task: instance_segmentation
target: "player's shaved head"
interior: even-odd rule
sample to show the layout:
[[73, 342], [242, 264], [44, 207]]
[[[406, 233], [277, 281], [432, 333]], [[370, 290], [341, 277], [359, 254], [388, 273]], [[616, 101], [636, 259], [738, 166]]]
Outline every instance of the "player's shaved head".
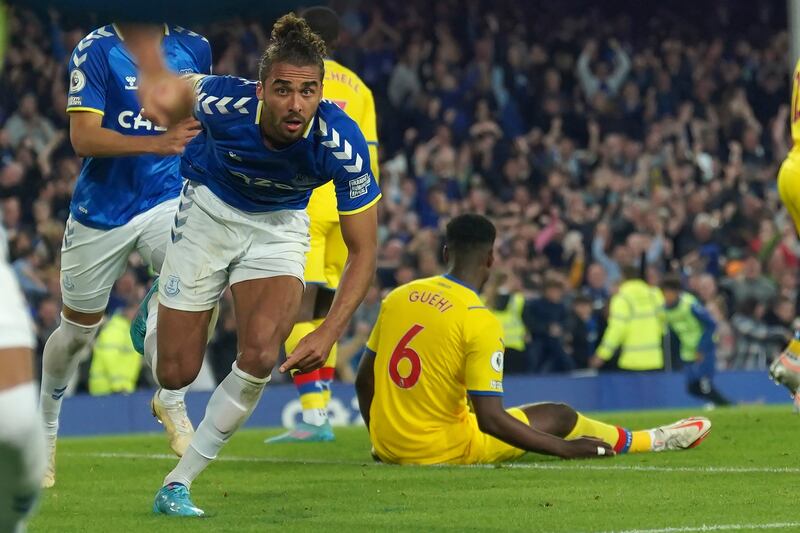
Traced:
[[322, 38], [329, 50], [339, 38], [340, 26], [339, 18], [335, 11], [325, 6], [314, 6], [306, 9], [301, 12], [301, 17], [306, 20], [311, 30]]
[[285, 63], [299, 67], [314, 66], [319, 67], [320, 81], [324, 76], [324, 58], [327, 54], [327, 48], [321, 37], [311, 29], [306, 21], [292, 13], [288, 13], [277, 20], [272, 28], [271, 42], [262, 56], [259, 65], [259, 79], [263, 84], [270, 73], [273, 66], [278, 63]]
[[449, 272], [455, 276], [477, 287], [481, 287], [487, 280], [493, 261], [493, 248], [496, 235], [496, 230], [492, 222], [482, 215], [474, 214], [464, 214], [454, 218], [448, 223], [446, 228], [444, 258], [448, 264]]
[[446, 243], [452, 254], [467, 255], [477, 251], [484, 251], [492, 248], [496, 237], [496, 230], [492, 222], [482, 215], [474, 214], [465, 214], [453, 218], [446, 226]]

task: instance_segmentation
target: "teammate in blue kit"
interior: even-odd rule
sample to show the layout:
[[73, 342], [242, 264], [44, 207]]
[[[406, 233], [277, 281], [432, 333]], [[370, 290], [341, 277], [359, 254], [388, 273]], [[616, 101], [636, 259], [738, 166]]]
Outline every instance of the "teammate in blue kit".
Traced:
[[[100, 325], [113, 283], [124, 271], [130, 254], [136, 250], [156, 271], [161, 268], [182, 182], [178, 155], [197, 133], [199, 124], [192, 119], [182, 121], [167, 130], [142, 117], [137, 97], [138, 79], [137, 66], [125, 46], [123, 29], [112, 23], [95, 29], [80, 41], [71, 55], [69, 67], [70, 85], [67, 110], [70, 114], [70, 136], [74, 149], [84, 160], [71, 203], [71, 213], [66, 226], [61, 256], [62, 321], [45, 344], [42, 375], [41, 400], [48, 446], [49, 464], [43, 480], [45, 487], [55, 484], [55, 449], [62, 398], [83, 354], [89, 348]], [[171, 71], [178, 73], [211, 73], [211, 52], [206, 38], [180, 27], [163, 24], [158, 27], [157, 41]], [[171, 405], [159, 404], [165, 427], [182, 428], [186, 447], [191, 433], [179, 393], [175, 393]]]
[[159, 292], [157, 376], [162, 387], [173, 391], [193, 382], [201, 366], [211, 312], [227, 285], [231, 286], [237, 320], [238, 354], [230, 374], [221, 381], [209, 400], [204, 417], [177, 466], [167, 476], [155, 499], [154, 512], [171, 515], [203, 516], [188, 496], [190, 485], [249, 416], [257, 405], [298, 312], [304, 286], [305, 255], [309, 247], [309, 220], [305, 210], [312, 190], [332, 180], [336, 191], [341, 230], [349, 253], [344, 272], [327, 318], [319, 328], [302, 339], [279, 370], [320, 368], [366, 293], [375, 272], [377, 240], [377, 203], [381, 194], [371, 170], [367, 143], [355, 123], [334, 103], [322, 100], [325, 45], [303, 20], [290, 13], [274, 23], [271, 43], [261, 58], [258, 82], [227, 76], [187, 76], [195, 95], [188, 106], [178, 98], [164, 110], [175, 120], [181, 119], [180, 109], [192, 109], [203, 130], [186, 148], [180, 169], [186, 179], [161, 274]]

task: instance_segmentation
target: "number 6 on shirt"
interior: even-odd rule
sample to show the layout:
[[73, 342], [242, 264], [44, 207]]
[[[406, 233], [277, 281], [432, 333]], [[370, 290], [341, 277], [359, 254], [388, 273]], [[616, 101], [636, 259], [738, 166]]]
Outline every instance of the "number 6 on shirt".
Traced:
[[[411, 348], [408, 345], [412, 339], [424, 329], [423, 326], [416, 324], [405, 333], [393, 351], [389, 363], [389, 375], [393, 382], [399, 387], [405, 389], [413, 387], [417, 382], [420, 376], [421, 370], [421, 360], [418, 354]], [[400, 362], [406, 358], [411, 365], [411, 369], [407, 376], [403, 377], [399, 371]]]

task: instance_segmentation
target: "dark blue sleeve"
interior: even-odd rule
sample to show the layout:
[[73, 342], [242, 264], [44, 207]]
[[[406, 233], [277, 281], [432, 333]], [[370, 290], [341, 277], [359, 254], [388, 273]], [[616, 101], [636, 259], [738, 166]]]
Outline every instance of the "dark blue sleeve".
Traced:
[[713, 338], [716, 330], [716, 323], [707, 310], [703, 306], [698, 303], [694, 303], [691, 308], [692, 313], [699, 322], [703, 328], [703, 333], [698, 344], [698, 350], [702, 353], [708, 353], [714, 349], [714, 342]]

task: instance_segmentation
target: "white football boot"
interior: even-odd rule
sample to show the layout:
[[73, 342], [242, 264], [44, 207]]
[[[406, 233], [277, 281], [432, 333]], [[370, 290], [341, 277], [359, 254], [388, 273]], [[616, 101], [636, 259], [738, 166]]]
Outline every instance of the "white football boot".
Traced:
[[672, 424], [656, 428], [651, 430], [653, 439], [652, 450], [657, 451], [684, 450], [698, 446], [707, 436], [711, 429], [711, 421], [704, 417], [692, 417], [680, 420]]

